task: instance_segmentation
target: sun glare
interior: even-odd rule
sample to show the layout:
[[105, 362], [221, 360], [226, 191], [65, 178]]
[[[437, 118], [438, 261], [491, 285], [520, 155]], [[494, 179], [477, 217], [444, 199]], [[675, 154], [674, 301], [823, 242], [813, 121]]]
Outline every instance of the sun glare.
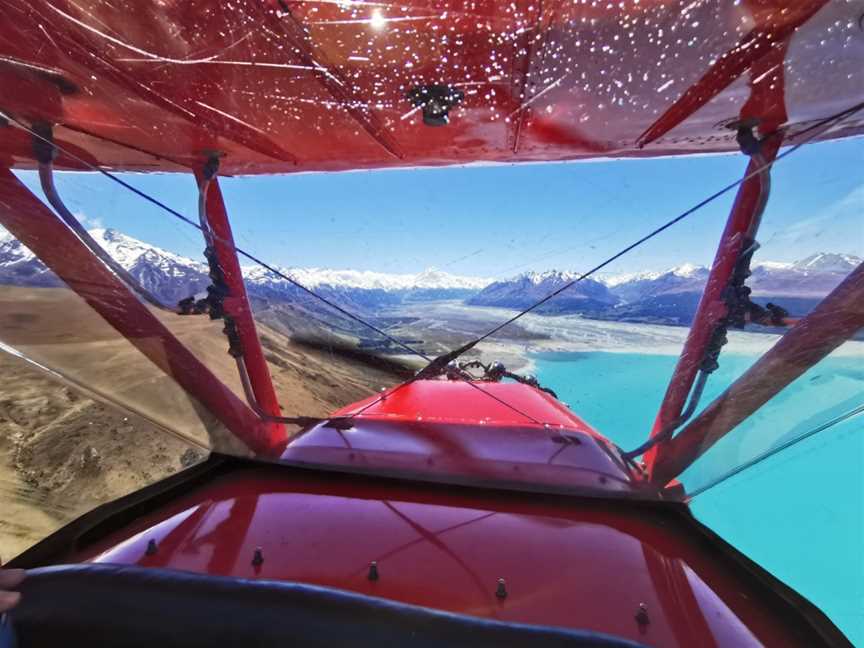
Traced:
[[372, 12], [369, 23], [372, 28], [376, 30], [382, 30], [386, 25], [386, 20], [379, 9], [375, 8]]

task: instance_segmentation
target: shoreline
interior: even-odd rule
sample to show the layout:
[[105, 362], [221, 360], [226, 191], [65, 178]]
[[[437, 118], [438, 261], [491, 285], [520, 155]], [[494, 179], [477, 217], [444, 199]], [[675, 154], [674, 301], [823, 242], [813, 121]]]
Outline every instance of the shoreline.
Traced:
[[[508, 337], [505, 332], [480, 344], [472, 357], [488, 362], [500, 361], [512, 372], [524, 374], [537, 372], [537, 355], [545, 353], [602, 353], [679, 356], [689, 333], [689, 327], [658, 324], [631, 323], [588, 319], [578, 315], [543, 315], [527, 314], [514, 325], [524, 337]], [[471, 307], [457, 301], [442, 301], [426, 305], [421, 312], [413, 306], [393, 312], [418, 317], [416, 331], [433, 328], [437, 331], [446, 330], [451, 341], [450, 349], [462, 344], [480, 331], [491, 328], [515, 315], [519, 311], [490, 307]], [[729, 341], [720, 356], [760, 356], [773, 347], [782, 336], [778, 333], [731, 330], [728, 335]], [[828, 357], [864, 357], [864, 341], [849, 340], [833, 351]], [[396, 358], [409, 362], [417, 359], [399, 354]]]

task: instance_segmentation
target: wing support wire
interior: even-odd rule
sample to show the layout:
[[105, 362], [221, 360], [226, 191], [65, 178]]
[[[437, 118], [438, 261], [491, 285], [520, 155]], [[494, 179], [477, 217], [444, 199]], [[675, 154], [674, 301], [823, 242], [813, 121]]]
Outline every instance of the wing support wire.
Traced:
[[[320, 300], [339, 312], [387, 338], [399, 346], [423, 358], [436, 368], [447, 363], [442, 361], [446, 357], [448, 361], [455, 361], [459, 356], [508, 325], [535, 309], [581, 280], [595, 273], [630, 251], [643, 244], [733, 189], [760, 175], [765, 167], [759, 166], [739, 180], [731, 183], [618, 252], [600, 264], [532, 305], [498, 326], [454, 351], [432, 360], [420, 352], [397, 340], [385, 332], [298, 283], [292, 278], [247, 252], [232, 246], [235, 253], [243, 256]], [[773, 159], [778, 160], [791, 154], [830, 128], [864, 109], [864, 103], [859, 103], [823, 119], [795, 134], [795, 138], [801, 140], [780, 155]], [[145, 200], [159, 207], [166, 212], [193, 227], [201, 230], [201, 225], [184, 216], [161, 201], [129, 184], [114, 174], [100, 167], [89, 163], [63, 147], [57, 146], [57, 150], [104, 176]], [[346, 416], [326, 419], [316, 419], [307, 417], [291, 420], [276, 417], [280, 422], [295, 422], [304, 425], [300, 420], [312, 423], [326, 420], [331, 425], [346, 425], [350, 427], [350, 419], [360, 415], [390, 395], [414, 382], [416, 378], [400, 384]], [[36, 138], [42, 138], [40, 134], [15, 117], [0, 113]], [[509, 408], [521, 413], [510, 405], [469, 381], [468, 384], [484, 394], [498, 401]], [[779, 149], [780, 132], [775, 130], [765, 140], [776, 140]], [[184, 383], [180, 385], [195, 397], [197, 389], [186, 388]], [[258, 445], [263, 448], [259, 453], [266, 454], [271, 445]], [[240, 439], [246, 441], [250, 434], [237, 434]], [[429, 372], [430, 366], [420, 372], [424, 375]], [[160, 363], [155, 364], [170, 374]], [[213, 410], [219, 416], [220, 407]], [[37, 199], [38, 207], [44, 207]], [[216, 380], [220, 387], [228, 389]], [[259, 417], [255, 423], [262, 423]], [[4, 214], [0, 213], [0, 223]], [[229, 429], [236, 431], [229, 424]], [[0, 202], [0, 210], [4, 206]], [[40, 256], [33, 247], [28, 245]], [[183, 352], [189, 352], [183, 347]], [[202, 404], [208, 402], [202, 399]], [[5, 171], [11, 175], [10, 170]], [[97, 307], [97, 312], [102, 313]]]
[[[584, 273], [578, 276], [493, 328], [456, 349], [437, 357], [421, 370], [423, 376], [439, 373], [463, 354], [573, 286], [577, 283], [589, 277], [693, 214], [732, 190], [750, 183], [751, 191], [754, 182], [758, 183], [766, 171], [777, 161], [794, 153], [802, 147], [853, 115], [864, 110], [864, 101], [822, 119], [793, 136], [798, 141], [783, 152], [778, 154], [784, 132], [778, 129], [772, 131], [762, 139], [762, 156], [758, 161], [752, 158], [745, 174], [739, 179], [727, 185], [614, 254]], [[359, 415], [413, 381], [403, 383], [352, 413], [350, 417]], [[703, 352], [699, 357], [703, 359], [695, 363], [692, 375], [694, 379], [700, 364], [709, 357]], [[693, 383], [692, 377], [681, 398], [680, 409]], [[742, 132], [742, 138], [748, 147], [752, 142]], [[756, 246], [749, 246], [748, 255], [755, 251]], [[723, 339], [718, 337], [713, 343], [719, 346]], [[737, 267], [744, 269], [744, 265], [732, 264]], [[676, 413], [672, 421], [680, 416]], [[744, 190], [739, 189], [739, 197]], [[778, 110], [776, 103], [774, 110]]]
[[[214, 283], [208, 301], [219, 308], [210, 308], [213, 318], [221, 317], [225, 322], [225, 332], [229, 340], [229, 353], [235, 358], [247, 403], [262, 420], [276, 424], [280, 435], [286, 434], [282, 424], [309, 425], [320, 421], [310, 417], [282, 417], [269, 372], [263, 356], [243, 281], [235, 282], [236, 274], [229, 272], [230, 286], [223, 268], [239, 268], [230, 228], [218, 184], [213, 191], [221, 208], [213, 211], [207, 209], [208, 189], [216, 180], [219, 159], [213, 156], [205, 166], [199, 184], [199, 219], [206, 243], [205, 256], [210, 264], [210, 276]], [[53, 144], [53, 133], [49, 124], [33, 126], [40, 136], [33, 136], [34, 155], [39, 163], [39, 178], [47, 200], [61, 218], [96, 257], [101, 261], [145, 302], [165, 312], [177, 312], [172, 308], [165, 305], [107, 253], [66, 207], [54, 185], [52, 161], [57, 151]], [[214, 238], [212, 228], [226, 233]], [[211, 224], [209, 213], [214, 215]]]
[[[741, 184], [724, 231], [690, 330], [652, 429], [649, 440], [633, 450], [625, 453], [625, 458], [631, 459], [644, 454], [649, 469], [661, 444], [669, 440], [677, 429], [692, 416], [697, 407], [709, 375], [718, 368], [718, 357], [727, 340], [727, 327], [739, 325], [738, 312], [744, 307], [739, 304], [749, 296], [749, 289], [742, 285], [749, 274], [750, 259], [758, 248], [755, 238], [770, 191], [770, 167], [779, 149], [782, 139], [776, 137], [753, 148], [745, 176], [749, 178]], [[739, 141], [748, 141], [747, 129], [739, 131]]]

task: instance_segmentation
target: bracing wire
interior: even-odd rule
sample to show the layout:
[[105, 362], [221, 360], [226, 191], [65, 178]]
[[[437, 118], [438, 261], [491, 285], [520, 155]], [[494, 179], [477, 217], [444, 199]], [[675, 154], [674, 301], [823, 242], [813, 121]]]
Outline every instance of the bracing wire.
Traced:
[[[294, 279], [214, 233], [199, 216], [199, 222], [197, 223], [157, 199], [127, 183], [112, 173], [90, 164], [27, 126], [13, 117], [6, 116], [12, 121], [35, 137], [110, 179], [189, 225], [201, 231], [210, 245], [216, 239], [233, 248], [237, 254], [246, 257], [277, 276], [282, 278], [346, 316], [381, 335], [386, 339], [431, 363], [431, 358], [329, 300], [301, 284]], [[469, 381], [468, 384], [481, 393], [534, 423], [543, 424], [537, 419]], [[384, 400], [388, 396], [414, 381], [415, 379], [401, 383], [362, 408], [343, 418], [351, 419]], [[208, 178], [203, 191], [199, 192], [199, 203], [206, 199], [206, 191], [210, 181]], [[299, 417], [311, 421], [311, 417]]]

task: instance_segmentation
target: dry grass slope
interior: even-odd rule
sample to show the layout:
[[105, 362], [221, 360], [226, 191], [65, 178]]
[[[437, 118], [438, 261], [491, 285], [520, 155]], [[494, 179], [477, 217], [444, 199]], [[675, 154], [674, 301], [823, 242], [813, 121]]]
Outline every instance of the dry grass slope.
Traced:
[[[62, 376], [43, 371], [27, 360], [0, 352], [0, 557], [13, 556], [81, 513], [168, 475], [204, 457], [209, 438], [219, 439], [219, 425], [201, 416], [200, 407], [68, 289], [17, 287], [0, 287], [0, 341], [35, 362], [58, 371]], [[396, 382], [401, 377], [395, 367], [367, 362], [340, 352], [297, 343], [263, 324], [259, 330], [284, 414], [322, 415]], [[219, 323], [203, 317], [161, 316], [167, 325], [214, 373], [239, 394], [242, 390]]]

